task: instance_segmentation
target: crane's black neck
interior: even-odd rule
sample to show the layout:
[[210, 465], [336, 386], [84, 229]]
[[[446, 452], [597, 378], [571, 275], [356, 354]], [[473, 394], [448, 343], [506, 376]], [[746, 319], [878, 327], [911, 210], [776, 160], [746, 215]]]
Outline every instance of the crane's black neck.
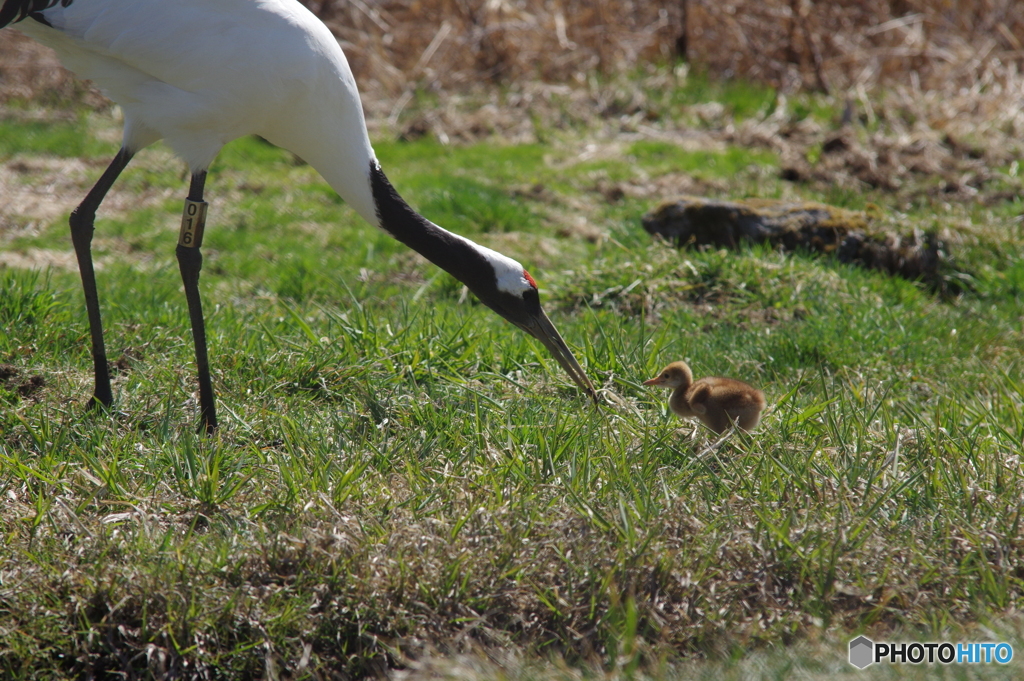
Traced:
[[377, 214], [381, 227], [399, 241], [416, 251], [463, 283], [486, 304], [493, 306], [492, 301], [504, 295], [498, 291], [495, 269], [484, 254], [470, 242], [437, 226], [413, 210], [395, 190], [375, 160], [370, 163], [370, 183]]

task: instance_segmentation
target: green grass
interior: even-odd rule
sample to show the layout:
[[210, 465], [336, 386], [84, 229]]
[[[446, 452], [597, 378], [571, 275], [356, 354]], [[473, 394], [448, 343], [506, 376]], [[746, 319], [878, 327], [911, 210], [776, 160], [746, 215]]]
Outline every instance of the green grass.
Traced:
[[[16, 369], [0, 386], [0, 674], [13, 680], [113, 674], [199, 675], [215, 668], [220, 677], [369, 675], [413, 659], [470, 650], [519, 650], [528, 663], [501, 671], [517, 678], [560, 678], [566, 661], [599, 678], [788, 678], [792, 669], [845, 674], [844, 643], [859, 631], [881, 639], [987, 640], [980, 622], [1019, 644], [1018, 629], [1001, 618], [1022, 606], [1021, 449], [1024, 432], [1021, 230], [1013, 209], [921, 206], [901, 220], [930, 228], [950, 213], [972, 236], [955, 255], [974, 272], [976, 287], [956, 301], [943, 301], [916, 284], [818, 259], [761, 249], [680, 252], [651, 242], [638, 223], [651, 200], [603, 201], [594, 180], [684, 172], [729, 183], [730, 194], [778, 195], [780, 186], [745, 169], [775, 163], [773, 156], [736, 150], [690, 153], [661, 142], [634, 142], [618, 157], [575, 161], [574, 144], [443, 147], [431, 141], [377, 144], [379, 156], [400, 191], [430, 219], [518, 257], [539, 280], [548, 312], [594, 380], [619, 397], [599, 410], [589, 406], [542, 348], [463, 293], [459, 285], [356, 217], [311, 169], [257, 139], [242, 139], [223, 150], [206, 185], [211, 208], [201, 283], [222, 426], [213, 439], [196, 435], [193, 352], [173, 249], [184, 184], [180, 168], [138, 158], [118, 186], [166, 197], [98, 221], [95, 247], [108, 353], [116, 365], [113, 412], [84, 411], [91, 384], [88, 334], [77, 272], [0, 269], [0, 361]], [[763, 387], [771, 407], [758, 434], [735, 434], [720, 444], [666, 412], [665, 397], [639, 385], [663, 365], [681, 357], [701, 375], [731, 374]], [[104, 160], [111, 148], [61, 124], [4, 127], [5, 154], [64, 154]], [[597, 223], [610, 237], [593, 245], [552, 227], [570, 209]], [[70, 249], [63, 219], [3, 247]], [[845, 205], [885, 204], [885, 195], [848, 196]], [[26, 397], [18, 390], [34, 375], [46, 384]], [[548, 191], [538, 198], [517, 189], [540, 184]]]
[[631, 156], [648, 172], [663, 174], [670, 172], [687, 172], [698, 177], [731, 178], [744, 168], [753, 164], [769, 165], [775, 162], [774, 155], [766, 152], [754, 152], [736, 147], [731, 147], [723, 153], [706, 151], [700, 152], [688, 152], [673, 144], [664, 142], [642, 141], [633, 144], [630, 149]]
[[79, 116], [75, 120], [58, 122], [41, 120], [22, 120], [0, 117], [0, 160], [6, 159], [16, 154], [23, 153], [53, 155], [66, 158], [74, 158], [84, 156], [92, 156], [109, 151], [112, 156], [117, 148], [97, 140], [88, 133], [86, 116]]
[[677, 86], [669, 89], [665, 93], [667, 101], [673, 108], [709, 102], [718, 102], [725, 106], [729, 113], [739, 119], [743, 119], [771, 113], [777, 93], [773, 88], [764, 85], [738, 80], [718, 80], [699, 70], [691, 70], [687, 67], [684, 76], [678, 79]]

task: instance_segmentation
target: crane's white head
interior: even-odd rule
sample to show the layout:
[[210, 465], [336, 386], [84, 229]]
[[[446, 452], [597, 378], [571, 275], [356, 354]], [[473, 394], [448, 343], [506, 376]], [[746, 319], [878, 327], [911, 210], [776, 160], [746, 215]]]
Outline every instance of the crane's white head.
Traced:
[[494, 272], [494, 283], [498, 291], [519, 296], [530, 290], [537, 290], [537, 283], [522, 264], [498, 252], [461, 237], [457, 237], [464, 241], [481, 256], [490, 265]]

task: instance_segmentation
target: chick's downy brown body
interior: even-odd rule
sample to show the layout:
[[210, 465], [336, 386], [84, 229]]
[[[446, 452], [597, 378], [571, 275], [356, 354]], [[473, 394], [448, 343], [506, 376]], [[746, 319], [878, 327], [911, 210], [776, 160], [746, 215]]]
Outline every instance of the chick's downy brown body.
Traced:
[[741, 430], [750, 431], [755, 429], [766, 404], [763, 393], [749, 384], [735, 379], [720, 377], [706, 377], [694, 381], [691, 370], [685, 362], [679, 361], [666, 366], [656, 377], [644, 382], [647, 386], [659, 386], [674, 389], [668, 404], [673, 412], [683, 418], [697, 418], [717, 434], [723, 433], [735, 423]]

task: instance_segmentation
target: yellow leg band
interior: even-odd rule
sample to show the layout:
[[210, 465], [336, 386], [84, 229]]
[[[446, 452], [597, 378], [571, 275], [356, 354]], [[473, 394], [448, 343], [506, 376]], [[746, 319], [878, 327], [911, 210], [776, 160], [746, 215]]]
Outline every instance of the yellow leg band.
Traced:
[[197, 248], [201, 246], [204, 232], [208, 203], [204, 201], [198, 202], [186, 199], [183, 214], [178, 244], [185, 247]]

